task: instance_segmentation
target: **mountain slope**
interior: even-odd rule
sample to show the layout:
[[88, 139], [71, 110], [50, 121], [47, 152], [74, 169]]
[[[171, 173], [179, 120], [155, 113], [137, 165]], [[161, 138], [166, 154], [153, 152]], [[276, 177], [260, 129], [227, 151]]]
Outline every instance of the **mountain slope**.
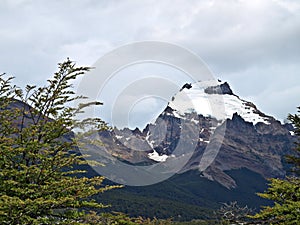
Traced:
[[[99, 201], [112, 204], [115, 211], [122, 211], [131, 215], [142, 215], [146, 217], [153, 217], [166, 218], [173, 217], [177, 220], [204, 219], [213, 216], [213, 210], [219, 207], [222, 202], [238, 201], [240, 205], [247, 205], [255, 208], [270, 203], [258, 197], [255, 193], [264, 191], [266, 187], [266, 178], [273, 177], [281, 177], [285, 175], [287, 166], [284, 160], [284, 155], [291, 153], [295, 139], [292, 132], [293, 128], [287, 124], [283, 125], [274, 118], [263, 113], [252, 103], [241, 99], [233, 93], [228, 83], [216, 82], [192, 84], [185, 85], [182, 89], [172, 100], [153, 124], [148, 124], [144, 130], [116, 129], [109, 131], [102, 131], [90, 138], [100, 138], [104, 145], [99, 149], [106, 152], [115, 159], [130, 165], [142, 166], [164, 164], [171, 160], [178, 160], [186, 154], [185, 146], [193, 145], [194, 149], [188, 161], [180, 166], [180, 170], [172, 177], [162, 182], [144, 187], [132, 187], [128, 186], [119, 190], [114, 190], [95, 197]], [[88, 171], [87, 176], [98, 175], [91, 167], [85, 167]], [[20, 101], [10, 107], [24, 108], [24, 106]], [[104, 159], [102, 163], [106, 164], [112, 158]], [[183, 144], [179, 142], [182, 138]]]
[[101, 151], [105, 151], [124, 163], [137, 166], [158, 165], [178, 160], [190, 153], [186, 149], [190, 145], [194, 147], [193, 151], [188, 161], [180, 166], [180, 170], [172, 177], [162, 182], [148, 186], [136, 187], [127, 186], [123, 189], [112, 191], [101, 196], [101, 200], [112, 203], [114, 210], [121, 211], [134, 215], [154, 216], [162, 218], [172, 217], [177, 220], [204, 219], [208, 217], [213, 217], [213, 210], [219, 207], [222, 202], [238, 201], [239, 205], [247, 205], [258, 210], [261, 205], [271, 204], [255, 194], [266, 190], [267, 178], [284, 176], [288, 167], [284, 160], [284, 156], [291, 153], [296, 139], [292, 132], [293, 127], [287, 124], [283, 125], [273, 117], [263, 114], [253, 103], [243, 100], [234, 94], [227, 82], [211, 82], [184, 85], [180, 92], [174, 96], [165, 109], [158, 117], [155, 122], [146, 126], [144, 130], [131, 130], [127, 128], [120, 130], [116, 128], [112, 131], [99, 132], [99, 136], [104, 145]]
[[259, 174], [265, 178], [274, 177], [281, 177], [285, 175], [285, 165], [283, 161], [283, 156], [289, 153], [293, 146], [294, 138], [289, 129], [274, 118], [263, 113], [252, 103], [241, 99], [233, 93], [228, 83], [210, 81], [193, 84], [186, 84], [168, 105], [153, 124], [148, 124], [143, 131], [136, 130], [132, 131], [126, 128], [122, 130], [115, 129], [108, 134], [100, 133], [101, 140], [105, 143], [106, 151], [131, 164], [149, 164], [162, 163], [182, 158], [188, 153], [186, 149], [193, 145], [193, 151], [190, 158], [186, 164], [181, 166], [179, 173], [183, 173], [192, 170], [199, 170], [202, 176], [208, 179], [219, 183], [229, 189], [238, 187], [235, 181], [230, 175], [223, 172], [244, 168]]

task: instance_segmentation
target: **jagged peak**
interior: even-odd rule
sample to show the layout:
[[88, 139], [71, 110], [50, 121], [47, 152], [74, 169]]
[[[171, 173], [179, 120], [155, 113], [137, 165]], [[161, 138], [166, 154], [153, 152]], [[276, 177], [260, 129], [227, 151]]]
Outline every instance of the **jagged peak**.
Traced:
[[234, 95], [232, 89], [231, 89], [229, 84], [226, 82], [221, 84], [220, 85], [208, 87], [204, 89], [204, 92], [208, 94], [225, 94]]
[[[268, 124], [271, 117], [266, 115], [257, 109], [257, 107], [252, 103], [244, 100], [235, 95], [230, 87], [229, 83], [225, 82], [213, 80], [208, 80], [206, 81], [201, 81], [191, 84], [188, 83], [184, 85], [178, 93], [173, 97], [171, 102], [169, 102], [168, 107], [172, 109], [172, 113], [175, 115], [176, 113], [180, 118], [185, 115], [183, 114], [195, 112], [200, 115], [211, 117], [215, 118], [220, 121], [223, 121], [227, 119], [231, 119], [234, 113], [238, 114], [246, 121], [251, 123], [256, 124], [260, 122]], [[222, 110], [222, 105], [225, 107]]]
[[188, 89], [192, 88], [192, 84], [190, 83], [185, 83], [180, 90], [181, 91], [184, 89]]

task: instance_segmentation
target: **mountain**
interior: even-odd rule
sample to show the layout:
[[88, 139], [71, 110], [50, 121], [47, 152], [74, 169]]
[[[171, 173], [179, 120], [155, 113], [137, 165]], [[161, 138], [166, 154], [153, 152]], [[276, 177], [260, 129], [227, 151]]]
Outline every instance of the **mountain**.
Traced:
[[[283, 161], [283, 156], [290, 153], [295, 139], [292, 134], [292, 128], [282, 124], [274, 118], [263, 113], [252, 103], [244, 100], [235, 95], [227, 82], [218, 82], [213, 86], [209, 86], [214, 82], [210, 81], [184, 85], [180, 92], [174, 96], [165, 109], [158, 117], [153, 124], [149, 124], [141, 131], [137, 129], [133, 130], [127, 128], [120, 130], [116, 128], [110, 132], [106, 131], [99, 134], [105, 146], [105, 150], [131, 164], [166, 162], [174, 158], [178, 159], [188, 153], [191, 157], [178, 173], [182, 173], [192, 170], [199, 170], [202, 176], [210, 180], [215, 181], [229, 189], [237, 187], [235, 180], [223, 172], [244, 168], [262, 175], [264, 178], [275, 177], [281, 177], [285, 175], [285, 165]], [[189, 153], [186, 149], [193, 145], [193, 151]]]
[[[256, 208], [263, 204], [270, 204], [254, 194], [266, 189], [267, 178], [285, 176], [288, 166], [285, 162], [284, 155], [290, 154], [296, 139], [293, 135], [293, 126], [282, 123], [271, 116], [265, 114], [258, 109], [255, 104], [242, 99], [234, 93], [227, 82], [208, 81], [184, 85], [180, 91], [174, 96], [165, 109], [158, 117], [155, 122], [147, 125], [143, 130], [117, 129], [99, 132], [99, 137], [104, 144], [101, 150], [130, 165], [142, 166], [147, 165], [164, 165], [174, 161], [184, 162], [176, 172], [172, 177], [160, 183], [144, 187], [126, 187], [115, 192], [128, 206], [125, 211], [133, 215], [138, 212], [147, 216], [155, 215], [158, 205], [154, 205], [155, 199], [166, 202], [159, 205], [169, 205], [170, 201], [177, 205], [181, 204], [187, 207], [200, 207], [208, 209], [214, 209], [222, 202], [237, 201], [243, 205], [247, 205]], [[184, 218], [203, 218], [202, 213], [186, 214]], [[148, 210], [141, 212], [141, 206], [137, 206], [134, 202], [140, 200]], [[188, 161], [180, 160], [189, 154]], [[175, 216], [169, 212], [163, 216]], [[112, 191], [108, 196], [112, 199]], [[154, 204], [153, 209], [149, 206]]]
[[[100, 147], [88, 146], [91, 153], [96, 152], [97, 159], [101, 159], [113, 177], [118, 170], [108, 165], [115, 165], [118, 161], [136, 168], [162, 168], [154, 174], [163, 179], [154, 179], [146, 174], [144, 181], [149, 181], [149, 186], [126, 186], [121, 189], [110, 191], [94, 198], [104, 203], [112, 204], [112, 210], [126, 212], [133, 216], [139, 216], [165, 218], [172, 217], [176, 220], [207, 219], [213, 217], [213, 210], [217, 209], [222, 202], [238, 201], [241, 206], [246, 205], [258, 209], [260, 205], [270, 204], [270, 202], [260, 198], [255, 194], [266, 190], [267, 178], [284, 176], [288, 167], [284, 160], [284, 156], [291, 153], [296, 138], [293, 134], [293, 127], [289, 124], [282, 124], [276, 119], [261, 112], [253, 103], [244, 100], [234, 93], [227, 82], [206, 81], [192, 84], [185, 84], [181, 89], [171, 100], [154, 122], [147, 125], [143, 130], [117, 129], [102, 131], [90, 136], [91, 139], [100, 139], [103, 143]], [[20, 101], [15, 101], [9, 108], [24, 108], [29, 107]], [[88, 170], [87, 176], [98, 175], [94, 167], [83, 167]], [[131, 178], [135, 178], [134, 172]], [[31, 123], [29, 119], [26, 124]], [[107, 183], [112, 183], [108, 179]]]

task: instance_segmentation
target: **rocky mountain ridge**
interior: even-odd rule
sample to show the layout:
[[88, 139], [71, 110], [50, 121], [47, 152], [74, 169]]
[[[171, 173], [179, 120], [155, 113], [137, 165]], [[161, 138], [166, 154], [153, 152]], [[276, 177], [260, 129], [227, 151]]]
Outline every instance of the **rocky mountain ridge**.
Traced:
[[[229, 189], [236, 188], [237, 184], [225, 171], [244, 168], [257, 173], [266, 178], [273, 177], [282, 177], [285, 173], [284, 155], [290, 153], [295, 139], [292, 134], [290, 126], [282, 125], [278, 120], [259, 111], [253, 103], [243, 100], [233, 93], [228, 83], [219, 82], [215, 83], [210, 81], [205, 83], [188, 84], [184, 85], [180, 92], [172, 98], [172, 100], [152, 125], [148, 124], [143, 131], [136, 129], [132, 131], [127, 128], [120, 130], [116, 128], [112, 131], [100, 133], [100, 137], [110, 154], [131, 164], [149, 164], [162, 163], [172, 158], [180, 158], [184, 154], [184, 150], [177, 151], [178, 141], [184, 136], [187, 144], [192, 143], [196, 146], [192, 155], [187, 163], [183, 165], [179, 173], [183, 173], [192, 170], [199, 170], [201, 175], [210, 180], [218, 182]], [[223, 111], [217, 110], [217, 112], [209, 111], [209, 107], [213, 109], [219, 107], [219, 103], [224, 105]], [[186, 104], [186, 100], [191, 101]]]
[[[224, 172], [244, 168], [261, 175], [265, 178], [284, 176], [286, 171], [284, 159], [285, 155], [290, 153], [296, 140], [293, 134], [293, 127], [288, 124], [281, 124], [278, 120], [259, 111], [253, 103], [240, 99], [231, 89], [228, 83], [219, 81], [215, 83], [210, 81], [198, 84], [187, 84], [174, 96], [165, 109], [158, 117], [154, 123], [149, 123], [141, 132], [139, 129], [131, 130], [127, 128], [120, 130], [116, 128], [109, 131], [100, 131], [96, 138], [100, 137], [104, 147], [103, 151], [116, 158], [132, 165], [152, 165], [183, 157], [186, 152], [184, 148], [178, 150], [178, 143], [180, 139], [184, 139], [184, 146], [193, 145], [194, 149], [188, 161], [177, 173], [184, 173], [191, 170], [198, 170], [202, 177], [219, 183], [229, 189], [237, 187], [236, 181]], [[221, 102], [224, 106], [224, 110], [215, 114], [211, 109], [209, 113], [209, 104], [216, 108]], [[8, 108], [26, 108], [22, 102], [16, 101]], [[189, 104], [179, 104], [184, 100], [188, 100]]]
[[[101, 131], [90, 136], [91, 140], [99, 138], [102, 142], [101, 151], [106, 153], [101, 156], [112, 156], [107, 159], [103, 158], [103, 164], [107, 164], [109, 160], [121, 161], [126, 164], [140, 166], [151, 165], [149, 166], [163, 165], [171, 160], [178, 161], [190, 152], [186, 151], [185, 147], [192, 145], [194, 149], [187, 162], [181, 165], [177, 174], [161, 182], [147, 186], [126, 186], [121, 189], [111, 191], [95, 197], [98, 201], [113, 205], [113, 210], [125, 212], [133, 216], [141, 215], [148, 217], [170, 218], [180, 214], [182, 220], [200, 219], [207, 218], [209, 213], [218, 208], [222, 202], [238, 201], [240, 205], [247, 205], [253, 208], [257, 208], [261, 205], [266, 205], [271, 203], [259, 198], [255, 193], [265, 191], [267, 182], [265, 178], [284, 176], [287, 170], [284, 156], [290, 153], [296, 138], [293, 134], [293, 126], [289, 124], [282, 124], [274, 118], [263, 113], [252, 103], [241, 99], [231, 89], [228, 83], [218, 82], [207, 82], [203, 84], [186, 84], [177, 95], [176, 94], [154, 122], [147, 125], [143, 130], [116, 129]], [[29, 106], [17, 100], [8, 109], [18, 108], [28, 110]], [[88, 166], [80, 169], [87, 170], [86, 176], [100, 175], [93, 168]], [[32, 123], [31, 118], [27, 117], [25, 125]], [[188, 104], [179, 105], [183, 100], [187, 100]], [[66, 139], [73, 137], [73, 132]], [[221, 110], [218, 109], [221, 103]]]

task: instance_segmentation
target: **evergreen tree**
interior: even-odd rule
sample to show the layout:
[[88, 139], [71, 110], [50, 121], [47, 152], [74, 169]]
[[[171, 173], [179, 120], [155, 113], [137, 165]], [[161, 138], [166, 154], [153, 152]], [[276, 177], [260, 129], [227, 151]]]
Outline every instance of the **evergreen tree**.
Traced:
[[[295, 153], [296, 154], [287, 156], [287, 161], [292, 164], [293, 164], [293, 168], [292, 171], [295, 175], [299, 177], [300, 173], [300, 143], [298, 139], [298, 143], [296, 143]], [[295, 129], [293, 132], [299, 137], [300, 137], [300, 115], [294, 114], [295, 115], [290, 114], [288, 117], [288, 118], [292, 123], [293, 124]], [[298, 107], [298, 113], [300, 113], [300, 107]]]
[[82, 122], [74, 120], [74, 115], [81, 111], [77, 108], [70, 107], [70, 103], [77, 99], [84, 98], [76, 95], [72, 89], [71, 81], [88, 71], [90, 67], [76, 67], [74, 62], [68, 60], [63, 63], [59, 64], [59, 69], [52, 79], [48, 80], [47, 85], [42, 87], [26, 86], [24, 91], [12, 84], [13, 77], [6, 78], [5, 74], [0, 75], [0, 224], [83, 224], [85, 220], [81, 219], [86, 215], [82, 209], [99, 208], [106, 207], [102, 204], [94, 201], [90, 197], [118, 186], [103, 186], [102, 182], [104, 178], [100, 176], [89, 178], [77, 175], [86, 172], [77, 169], [79, 165], [88, 163], [79, 154], [75, 154], [76, 143], [74, 139], [69, 137], [73, 128], [78, 125], [84, 126], [85, 123], [91, 124], [97, 129], [107, 129], [105, 123], [98, 119], [90, 119]]
[[[289, 162], [294, 164], [293, 173], [294, 171], [294, 176], [290, 176], [285, 179], [270, 179], [269, 187], [265, 193], [261, 193], [258, 195], [264, 198], [269, 199], [274, 201], [274, 206], [270, 207], [270, 206], [265, 207], [257, 214], [253, 217], [262, 221], [261, 223], [268, 224], [277, 224], [294, 225], [299, 224], [300, 218], [300, 179], [299, 175], [300, 171], [300, 142], [296, 143], [295, 154], [287, 157]], [[289, 119], [295, 127], [295, 134], [300, 138], [300, 114], [289, 115]], [[300, 108], [298, 108], [298, 113], [300, 113]]]

